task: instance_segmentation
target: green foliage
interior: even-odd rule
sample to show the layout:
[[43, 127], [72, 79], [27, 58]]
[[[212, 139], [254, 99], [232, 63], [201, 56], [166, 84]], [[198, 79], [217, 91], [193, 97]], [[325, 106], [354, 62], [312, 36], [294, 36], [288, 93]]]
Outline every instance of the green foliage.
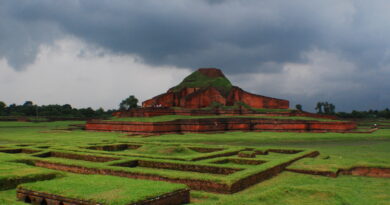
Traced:
[[6, 106], [6, 104], [4, 102], [0, 101], [0, 115], [2, 115]]
[[331, 115], [335, 114], [335, 107], [332, 103], [324, 102], [318, 102], [315, 108], [317, 111], [317, 113], [322, 114], [326, 114]]
[[302, 105], [301, 104], [297, 104], [296, 107], [297, 110], [302, 111]]
[[173, 90], [171, 91], [177, 92], [184, 88], [202, 88], [213, 87], [220, 91], [222, 94], [227, 95], [231, 89], [232, 88], [232, 84], [231, 83], [227, 78], [223, 77], [209, 77], [197, 71], [195, 71], [184, 79], [180, 84], [170, 89]]
[[138, 99], [133, 95], [130, 96], [122, 101], [119, 106], [120, 108], [120, 110], [129, 110], [133, 108], [137, 108], [138, 106]]
[[6, 106], [6, 104], [4, 102], [0, 101], [0, 109], [4, 109]]
[[344, 112], [338, 112], [337, 115], [338, 117], [345, 118], [353, 118], [358, 119], [356, 118], [363, 119], [379, 119], [383, 118], [386, 119], [390, 119], [390, 110], [387, 108], [383, 110], [377, 110], [359, 111], [354, 110], [350, 113]]
[[[54, 120], [64, 118], [103, 118], [111, 116], [112, 110], [104, 111], [101, 107], [96, 111], [89, 107], [87, 108], [83, 108], [79, 109], [75, 108], [68, 104], [60, 105], [41, 105], [43, 106], [34, 105], [31, 101], [27, 101], [22, 105], [12, 104], [7, 107], [1, 108], [1, 102], [0, 105], [0, 115], [14, 117], [28, 117], [25, 119], [42, 120]], [[34, 117], [35, 119], [31, 118]]]

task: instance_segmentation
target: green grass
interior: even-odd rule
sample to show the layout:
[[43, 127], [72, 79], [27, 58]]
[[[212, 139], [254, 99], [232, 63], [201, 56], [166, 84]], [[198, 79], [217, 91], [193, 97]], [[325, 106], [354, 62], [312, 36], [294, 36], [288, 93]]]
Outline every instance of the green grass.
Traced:
[[140, 154], [147, 154], [158, 155], [177, 156], [181, 156], [198, 155], [199, 153], [188, 148], [184, 146], [176, 146], [170, 145], [172, 146], [150, 145], [145, 145], [140, 148], [134, 150], [133, 152]]
[[193, 201], [197, 201], [199, 205], [272, 205], [276, 204], [291, 205], [309, 205], [313, 204], [320, 205], [350, 205], [365, 205], [369, 204], [376, 205], [386, 205], [390, 204], [390, 195], [388, 191], [390, 188], [390, 179], [362, 177], [347, 176], [343, 176], [336, 178], [332, 178], [317, 176], [306, 175], [284, 172], [278, 176], [249, 188], [243, 191], [233, 195], [221, 195], [199, 192], [193, 192]]
[[26, 205], [26, 203], [18, 201], [16, 201], [16, 189], [7, 189], [9, 190], [1, 191], [0, 192], [0, 204], [5, 205]]
[[269, 119], [288, 120], [295, 120], [326, 121], [336, 121], [338, 120], [325, 119], [317, 118], [305, 117], [293, 116], [295, 117], [283, 116], [231, 116], [227, 115], [207, 116], [197, 116], [177, 115], [163, 115], [165, 116], [145, 117], [128, 117], [118, 118], [116, 117], [105, 121], [114, 121], [135, 122], [163, 122], [176, 120], [183, 119], [202, 119], [223, 118], [244, 118], [265, 119]]
[[89, 200], [108, 205], [120, 205], [133, 203], [147, 199], [156, 197], [164, 194], [186, 188], [185, 185], [156, 181], [132, 179], [118, 177], [97, 175], [69, 175], [71, 176], [58, 179], [24, 184], [18, 186], [21, 188], [72, 198], [78, 199]]
[[[55, 146], [48, 149], [35, 149], [44, 151], [29, 155], [21, 154], [22, 159], [12, 161], [26, 161], [32, 164], [35, 161], [40, 161], [70, 166], [77, 166], [81, 168], [118, 171], [127, 173], [155, 175], [173, 179], [185, 179], [204, 180], [218, 182], [230, 186], [243, 178], [266, 170], [300, 157], [312, 151], [308, 150], [295, 154], [277, 154], [271, 153], [265, 156], [267, 162], [256, 166], [244, 166], [237, 164], [231, 165], [210, 163], [208, 160], [203, 160], [207, 156], [216, 156], [221, 154], [234, 152], [237, 153], [250, 147], [239, 147], [225, 146], [222, 150], [218, 150], [208, 153], [200, 153], [188, 148], [194, 145], [188, 145], [184, 146], [176, 144], [165, 144], [147, 143], [137, 149], [138, 154], [128, 155], [124, 155], [117, 152], [108, 151], [88, 150], [80, 148], [73, 148], [65, 146], [61, 148]], [[192, 166], [196, 165], [207, 169], [224, 168], [237, 168], [241, 170], [227, 176], [209, 171], [205, 173], [196, 171], [198, 169], [185, 171], [175, 168], [151, 168], [139, 165], [135, 167], [118, 166], [117, 164], [129, 161], [138, 161], [172, 164], [178, 167]], [[100, 162], [92, 162], [85, 157], [95, 157], [103, 157], [116, 158], [116, 161]], [[161, 157], [157, 159], [157, 156], [166, 154], [171, 155], [182, 155], [180, 161], [168, 158], [164, 159]], [[57, 155], [53, 156], [39, 157], [37, 156], [48, 152], [55, 153], [62, 153], [62, 156]], [[12, 156], [20, 154], [7, 154]], [[261, 148], [265, 151], [269, 148]], [[24, 147], [25, 150], [31, 147]], [[217, 149], [222, 147], [213, 147]], [[237, 154], [231, 156], [235, 157]], [[271, 157], [276, 155], [278, 157]]]
[[43, 180], [48, 179], [52, 179], [61, 176], [60, 173], [52, 170], [30, 166], [25, 164], [9, 162], [2, 161], [0, 168], [0, 190], [4, 190], [14, 188], [19, 184], [27, 182]]
[[226, 78], [225, 77], [221, 77], [213, 78], [206, 76], [201, 73], [197, 71], [195, 71], [184, 79], [180, 84], [170, 89], [173, 90], [171, 91], [178, 92], [184, 88], [202, 88], [213, 87], [217, 89], [224, 94], [227, 95], [230, 90], [231, 90], [232, 86], [231, 82]]
[[113, 142], [118, 141], [120, 136], [124, 136], [124, 134], [118, 133], [110, 133], [88, 132], [80, 130], [71, 131], [65, 130], [55, 130], [58, 129], [63, 129], [68, 127], [68, 125], [75, 124], [85, 123], [86, 122], [74, 121], [61, 121], [57, 122], [45, 122], [41, 123], [21, 122], [0, 122], [0, 144], [25, 143], [44, 143], [65, 144], [76, 145], [80, 143], [82, 144], [91, 143], [108, 142], [112, 141]]
[[[117, 156], [123, 160], [140, 159], [144, 160], [177, 161], [169, 158], [181, 158], [185, 164], [194, 157], [209, 155], [213, 153], [196, 153], [185, 148], [189, 146], [210, 147], [228, 147], [232, 145], [240, 147], [253, 147], [257, 149], [276, 148], [282, 148], [309, 150], [318, 150], [322, 154], [318, 157], [302, 159], [292, 164], [291, 167], [318, 170], [334, 170], [356, 166], [390, 167], [390, 129], [381, 129], [373, 133], [364, 134], [352, 133], [343, 134], [339, 133], [286, 133], [264, 132], [233, 132], [213, 134], [198, 134], [188, 133], [184, 135], [169, 134], [144, 138], [139, 136], [129, 137], [122, 133], [88, 132], [80, 130], [73, 131], [53, 130], [66, 128], [68, 124], [74, 124], [78, 122], [29, 123], [9, 122], [0, 122], [0, 147], [21, 147], [17, 144], [27, 144], [29, 149], [53, 150], [86, 154]], [[214, 194], [197, 191], [192, 191], [192, 204], [289, 204], [293, 205], [308, 204], [380, 204], [390, 204], [389, 179], [380, 178], [342, 176], [331, 178], [285, 172], [279, 175], [233, 195]], [[213, 163], [216, 159], [201, 160], [196, 164], [207, 164], [212, 166], [241, 168], [246, 169], [227, 176], [174, 170], [143, 168], [138, 167], [130, 168], [114, 166], [109, 166], [115, 162], [99, 163], [58, 158], [34, 158], [28, 154], [0, 154], [0, 166], [5, 174], [7, 165], [10, 169], [9, 173], [14, 172], [18, 174], [22, 174], [20, 166], [32, 167], [20, 163], [8, 162], [18, 159], [37, 159], [67, 164], [101, 168], [106, 167], [116, 170], [122, 170], [147, 173], [170, 177], [230, 181], [249, 173], [252, 168], [270, 166], [272, 163], [257, 165], [242, 165], [233, 163], [219, 164]], [[118, 143], [127, 143], [131, 144], [144, 143], [151, 145], [140, 150], [130, 150], [109, 152], [85, 149], [85, 146], [115, 144]], [[0, 191], [0, 204], [21, 204], [15, 201], [15, 189], [10, 189], [6, 191]], [[279, 164], [278, 159], [293, 156], [275, 153], [267, 155], [258, 155], [251, 160], [261, 160]], [[236, 158], [236, 156], [216, 158], [217, 160]], [[36, 148], [40, 146], [51, 146], [46, 149]], [[174, 148], [173, 144], [180, 145], [178, 149]], [[152, 158], [141, 158], [143, 154]], [[224, 150], [213, 152], [215, 153], [224, 152]]]

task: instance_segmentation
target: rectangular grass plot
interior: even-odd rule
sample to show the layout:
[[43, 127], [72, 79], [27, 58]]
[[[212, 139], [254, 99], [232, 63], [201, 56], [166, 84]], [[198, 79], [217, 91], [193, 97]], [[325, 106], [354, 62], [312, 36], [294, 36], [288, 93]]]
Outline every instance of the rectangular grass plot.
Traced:
[[123, 178], [111, 176], [91, 175], [75, 175], [67, 177], [53, 180], [24, 184], [17, 187], [17, 196], [18, 200], [28, 203], [37, 204], [80, 204], [91, 205], [102, 204], [117, 205], [140, 204], [176, 205], [188, 203], [190, 200], [189, 189], [184, 185], [158, 181], [153, 181], [133, 179]]

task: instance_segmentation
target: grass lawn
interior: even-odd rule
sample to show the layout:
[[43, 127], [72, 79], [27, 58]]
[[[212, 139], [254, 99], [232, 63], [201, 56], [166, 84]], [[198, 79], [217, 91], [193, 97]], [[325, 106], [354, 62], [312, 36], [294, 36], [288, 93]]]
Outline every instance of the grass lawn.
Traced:
[[[211, 146], [223, 146], [228, 145], [258, 147], [267, 147], [316, 150], [320, 152], [320, 156], [313, 158], [308, 158], [295, 162], [290, 166], [297, 168], [320, 170], [333, 170], [355, 166], [390, 167], [390, 129], [381, 129], [371, 134], [346, 133], [288, 133], [266, 132], [233, 132], [213, 134], [195, 134], [189, 133], [182, 135], [171, 134], [147, 137], [136, 136], [130, 137], [122, 133], [104, 132], [89, 132], [81, 130], [70, 131], [66, 130], [57, 130], [65, 128], [70, 124], [76, 124], [81, 122], [61, 122], [39, 123], [17, 122], [0, 122], [0, 146], [10, 146], [16, 144], [22, 144], [36, 146], [47, 146], [79, 149], [84, 146], [101, 145], [113, 143], [156, 143], [164, 143], [187, 145], [196, 143]], [[360, 205], [373, 204], [384, 205], [390, 204], [390, 179], [382, 178], [343, 176], [332, 178], [284, 172], [277, 176], [232, 195], [214, 194], [198, 191], [191, 191], [192, 199], [192, 204], [261, 204], [289, 204], [293, 205], [308, 204], [343, 204]], [[168, 148], [152, 146], [136, 151], [117, 151], [109, 153], [134, 153], [156, 155], [162, 156], [167, 155], [178, 156], [182, 155], [195, 156], [199, 154], [185, 148], [177, 150]], [[6, 162], [13, 159], [8, 156], [20, 156], [24, 154], [8, 155], [3, 158], [0, 152], [0, 173], [7, 173], [7, 176], [22, 174], [24, 168], [28, 169], [27, 173], [36, 171], [40, 172], [42, 169], [18, 163]], [[15, 201], [15, 188], [0, 191], [0, 204], [24, 204]], [[253, 160], [264, 160], [277, 159], [280, 154], [274, 153], [268, 155], [259, 155]], [[69, 163], [92, 164], [81, 160], [57, 159], [46, 159], [61, 161]], [[161, 169], [156, 171], [174, 176], [179, 175], [179, 171]], [[230, 162], [219, 166], [240, 166]], [[241, 167], [250, 167], [259, 165], [247, 165]], [[99, 151], [89, 149], [90, 153]], [[207, 173], [197, 174], [201, 177]], [[136, 170], [142, 168], [130, 168]], [[209, 179], [215, 177], [210, 175]]]
[[313, 204], [320, 205], [366, 205], [370, 204], [375, 205], [389, 205], [390, 203], [390, 179], [347, 176], [341, 176], [337, 178], [331, 178], [319, 176], [315, 176], [284, 172], [278, 176], [249, 188], [233, 195], [221, 195], [198, 192], [192, 193], [194, 201], [199, 202], [193, 204], [206, 205], [250, 205], [272, 205], [276, 204], [293, 205], [309, 205]]

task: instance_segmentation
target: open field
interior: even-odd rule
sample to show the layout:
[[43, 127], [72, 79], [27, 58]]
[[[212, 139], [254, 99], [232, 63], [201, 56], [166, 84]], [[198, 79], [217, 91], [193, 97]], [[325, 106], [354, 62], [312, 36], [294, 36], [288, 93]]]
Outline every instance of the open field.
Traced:
[[[346, 170], [356, 167], [390, 168], [390, 129], [381, 129], [373, 133], [360, 134], [356, 133], [285, 133], [263, 132], [235, 132], [212, 134], [193, 134], [175, 135], [171, 134], [147, 137], [137, 136], [128, 136], [122, 133], [102, 132], [89, 132], [81, 130], [67, 130], [68, 125], [84, 122], [56, 122], [46, 123], [0, 122], [0, 180], [19, 179], [0, 190], [0, 204], [25, 204], [16, 201], [16, 185], [28, 182], [50, 179], [47, 183], [48, 191], [52, 191], [50, 182], [57, 180], [82, 174], [99, 174], [139, 178], [144, 180], [173, 182], [191, 188], [191, 204], [390, 204], [390, 179], [381, 177], [352, 176], [347, 172], [340, 172], [338, 176], [331, 177], [309, 174], [294, 173], [286, 170], [293, 169], [336, 173], [340, 170]], [[104, 190], [108, 198], [116, 195], [108, 190]], [[246, 179], [256, 180], [256, 184], [250, 184]], [[88, 194], [75, 190], [82, 197]], [[98, 186], [98, 182], [90, 184]], [[315, 157], [317, 150], [320, 155]], [[159, 190], [152, 190], [159, 194]]]

